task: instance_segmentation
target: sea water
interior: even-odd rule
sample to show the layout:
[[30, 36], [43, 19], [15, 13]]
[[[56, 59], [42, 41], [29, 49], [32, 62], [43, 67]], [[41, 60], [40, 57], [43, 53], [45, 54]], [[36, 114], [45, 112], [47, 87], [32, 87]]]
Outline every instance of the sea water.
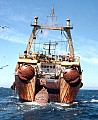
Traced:
[[0, 120], [98, 120], [98, 90], [80, 90], [74, 102], [70, 104], [60, 103], [49, 103], [45, 105], [40, 105], [34, 102], [20, 102], [18, 97], [16, 93], [14, 92], [9, 88], [0, 88]]

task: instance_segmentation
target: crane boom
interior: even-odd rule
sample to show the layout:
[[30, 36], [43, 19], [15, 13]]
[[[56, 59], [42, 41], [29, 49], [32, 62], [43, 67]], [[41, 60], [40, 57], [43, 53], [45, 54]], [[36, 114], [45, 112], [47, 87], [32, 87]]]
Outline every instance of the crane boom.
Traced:
[[32, 31], [31, 35], [30, 36], [29, 41], [27, 45], [27, 47], [25, 53], [29, 54], [30, 49], [32, 45], [33, 40], [36, 38], [35, 35], [36, 31], [35, 27]]

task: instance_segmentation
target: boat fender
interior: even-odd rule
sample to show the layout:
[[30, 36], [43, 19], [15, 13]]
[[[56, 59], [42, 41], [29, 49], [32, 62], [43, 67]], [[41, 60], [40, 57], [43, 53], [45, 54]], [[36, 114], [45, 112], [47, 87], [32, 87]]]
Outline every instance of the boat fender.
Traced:
[[18, 71], [18, 74], [19, 78], [23, 81], [29, 81], [34, 77], [35, 73], [35, 70], [34, 69], [31, 65], [27, 66], [24, 65], [20, 66], [20, 67]]
[[72, 69], [66, 69], [63, 74], [63, 77], [67, 83], [68, 83], [72, 86], [76, 86], [81, 82], [79, 73], [76, 69], [70, 68]]
[[81, 86], [80, 82], [81, 84], [81, 80], [77, 78], [77, 80], [73, 82], [71, 82], [68, 84], [72, 87], [75, 87], [79, 85], [80, 83], [80, 87]]

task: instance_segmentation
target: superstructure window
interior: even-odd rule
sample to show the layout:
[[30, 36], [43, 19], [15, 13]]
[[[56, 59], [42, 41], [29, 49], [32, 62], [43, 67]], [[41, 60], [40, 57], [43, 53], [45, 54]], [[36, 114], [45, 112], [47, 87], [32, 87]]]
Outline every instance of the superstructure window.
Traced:
[[55, 66], [53, 66], [53, 69], [55, 69]]
[[46, 68], [46, 66], [43, 67]]
[[49, 67], [52, 68], [52, 66]]

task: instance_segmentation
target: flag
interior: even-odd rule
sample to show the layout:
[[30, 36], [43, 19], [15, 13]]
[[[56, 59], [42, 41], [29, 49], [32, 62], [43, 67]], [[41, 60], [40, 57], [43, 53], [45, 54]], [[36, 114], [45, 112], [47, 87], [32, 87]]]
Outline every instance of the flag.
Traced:
[[59, 43], [55, 41], [55, 46]]

